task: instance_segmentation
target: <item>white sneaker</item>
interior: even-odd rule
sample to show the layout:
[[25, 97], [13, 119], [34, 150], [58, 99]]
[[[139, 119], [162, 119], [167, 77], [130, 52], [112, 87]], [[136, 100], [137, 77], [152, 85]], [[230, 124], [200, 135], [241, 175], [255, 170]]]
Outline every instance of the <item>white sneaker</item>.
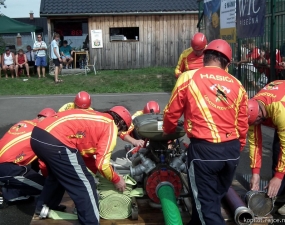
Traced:
[[283, 206], [278, 209], [278, 213], [281, 215], [285, 215], [285, 203]]

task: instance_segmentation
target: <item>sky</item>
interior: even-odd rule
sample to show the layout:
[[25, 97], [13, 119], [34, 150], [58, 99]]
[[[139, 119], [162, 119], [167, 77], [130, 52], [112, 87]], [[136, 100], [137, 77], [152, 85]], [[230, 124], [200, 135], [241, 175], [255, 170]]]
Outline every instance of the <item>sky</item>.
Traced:
[[29, 17], [30, 10], [31, 11], [33, 11], [34, 15], [34, 17], [39, 17], [40, 4], [41, 0], [7, 0], [4, 2], [7, 7], [8, 8], [4, 8], [1, 4], [0, 8], [0, 12], [8, 17], [13, 18], [20, 18]]

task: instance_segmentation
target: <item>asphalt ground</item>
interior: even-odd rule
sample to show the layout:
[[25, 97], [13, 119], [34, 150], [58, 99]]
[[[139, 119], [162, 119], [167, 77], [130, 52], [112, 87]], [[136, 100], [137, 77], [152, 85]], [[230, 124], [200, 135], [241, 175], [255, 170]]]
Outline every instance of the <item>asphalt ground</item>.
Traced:
[[[0, 96], [0, 136], [1, 138], [11, 126], [21, 120], [26, 119], [34, 119], [40, 110], [46, 107], [50, 107], [57, 111], [65, 103], [73, 101], [75, 95], [54, 95], [52, 96]], [[130, 94], [110, 94], [92, 95], [92, 107], [99, 111], [105, 111], [115, 105], [124, 105], [132, 114], [139, 110], [143, 109], [145, 103], [151, 100], [157, 101], [160, 105], [162, 112], [170, 97], [170, 93], [134, 93]], [[0, 225], [29, 225], [34, 212], [35, 204], [35, 200], [25, 202], [19, 202], [4, 209], [0, 209]], [[273, 137], [273, 130], [269, 128], [263, 127], [263, 165], [261, 171], [261, 175], [266, 178], [271, 177], [271, 148]], [[245, 149], [241, 154], [241, 157], [239, 165], [237, 169], [237, 173], [244, 174], [249, 174], [251, 173], [249, 165], [248, 149], [247, 145]], [[116, 157], [123, 157], [125, 154], [124, 145], [127, 144], [118, 138], [117, 144], [111, 159], [116, 159]], [[184, 141], [189, 142], [185, 136]]]

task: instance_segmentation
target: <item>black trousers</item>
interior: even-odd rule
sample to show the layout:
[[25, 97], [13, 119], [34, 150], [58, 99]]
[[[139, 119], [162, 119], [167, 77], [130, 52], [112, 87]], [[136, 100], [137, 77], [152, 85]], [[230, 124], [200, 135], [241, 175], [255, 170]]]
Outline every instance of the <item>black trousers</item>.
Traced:
[[239, 162], [240, 154], [240, 142], [237, 140], [221, 143], [211, 143], [203, 140], [191, 138], [191, 143], [188, 148], [188, 170], [189, 184], [192, 191], [191, 195], [192, 203], [192, 217], [188, 225], [219, 225], [226, 224], [221, 214], [221, 200], [227, 192], [232, 182], [236, 168]]
[[31, 137], [31, 146], [36, 155], [47, 165], [48, 171], [48, 175], [42, 192], [37, 203], [37, 209], [40, 209], [44, 203], [51, 208], [56, 207], [61, 202], [65, 189], [74, 202], [77, 209], [78, 218], [81, 224], [88, 225], [95, 225], [99, 224], [99, 213], [98, 198], [96, 190], [96, 185], [94, 179], [86, 167], [83, 159], [79, 151], [75, 149], [66, 146], [53, 136], [47, 132], [37, 127], [34, 127]]
[[28, 195], [39, 195], [43, 189], [45, 178], [31, 168], [31, 165], [25, 166], [20, 166], [16, 164], [12, 163], [0, 163], [0, 186], [2, 186], [2, 192], [4, 199], [10, 201], [19, 200], [24, 197]]

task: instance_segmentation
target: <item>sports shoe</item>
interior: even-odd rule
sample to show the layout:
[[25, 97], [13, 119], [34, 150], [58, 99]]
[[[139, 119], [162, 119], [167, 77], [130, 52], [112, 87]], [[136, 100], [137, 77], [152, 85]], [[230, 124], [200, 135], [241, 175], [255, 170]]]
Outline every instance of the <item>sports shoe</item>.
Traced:
[[[66, 208], [66, 206], [64, 205], [60, 205], [52, 209], [53, 210], [64, 212]], [[35, 213], [36, 215], [40, 215], [42, 208], [41, 209], [37, 208], [36, 207]]]
[[7, 201], [2, 197], [0, 197], [0, 209], [4, 209], [8, 207], [9, 205]]
[[278, 213], [281, 215], [285, 215], [285, 203], [283, 206], [278, 209]]

